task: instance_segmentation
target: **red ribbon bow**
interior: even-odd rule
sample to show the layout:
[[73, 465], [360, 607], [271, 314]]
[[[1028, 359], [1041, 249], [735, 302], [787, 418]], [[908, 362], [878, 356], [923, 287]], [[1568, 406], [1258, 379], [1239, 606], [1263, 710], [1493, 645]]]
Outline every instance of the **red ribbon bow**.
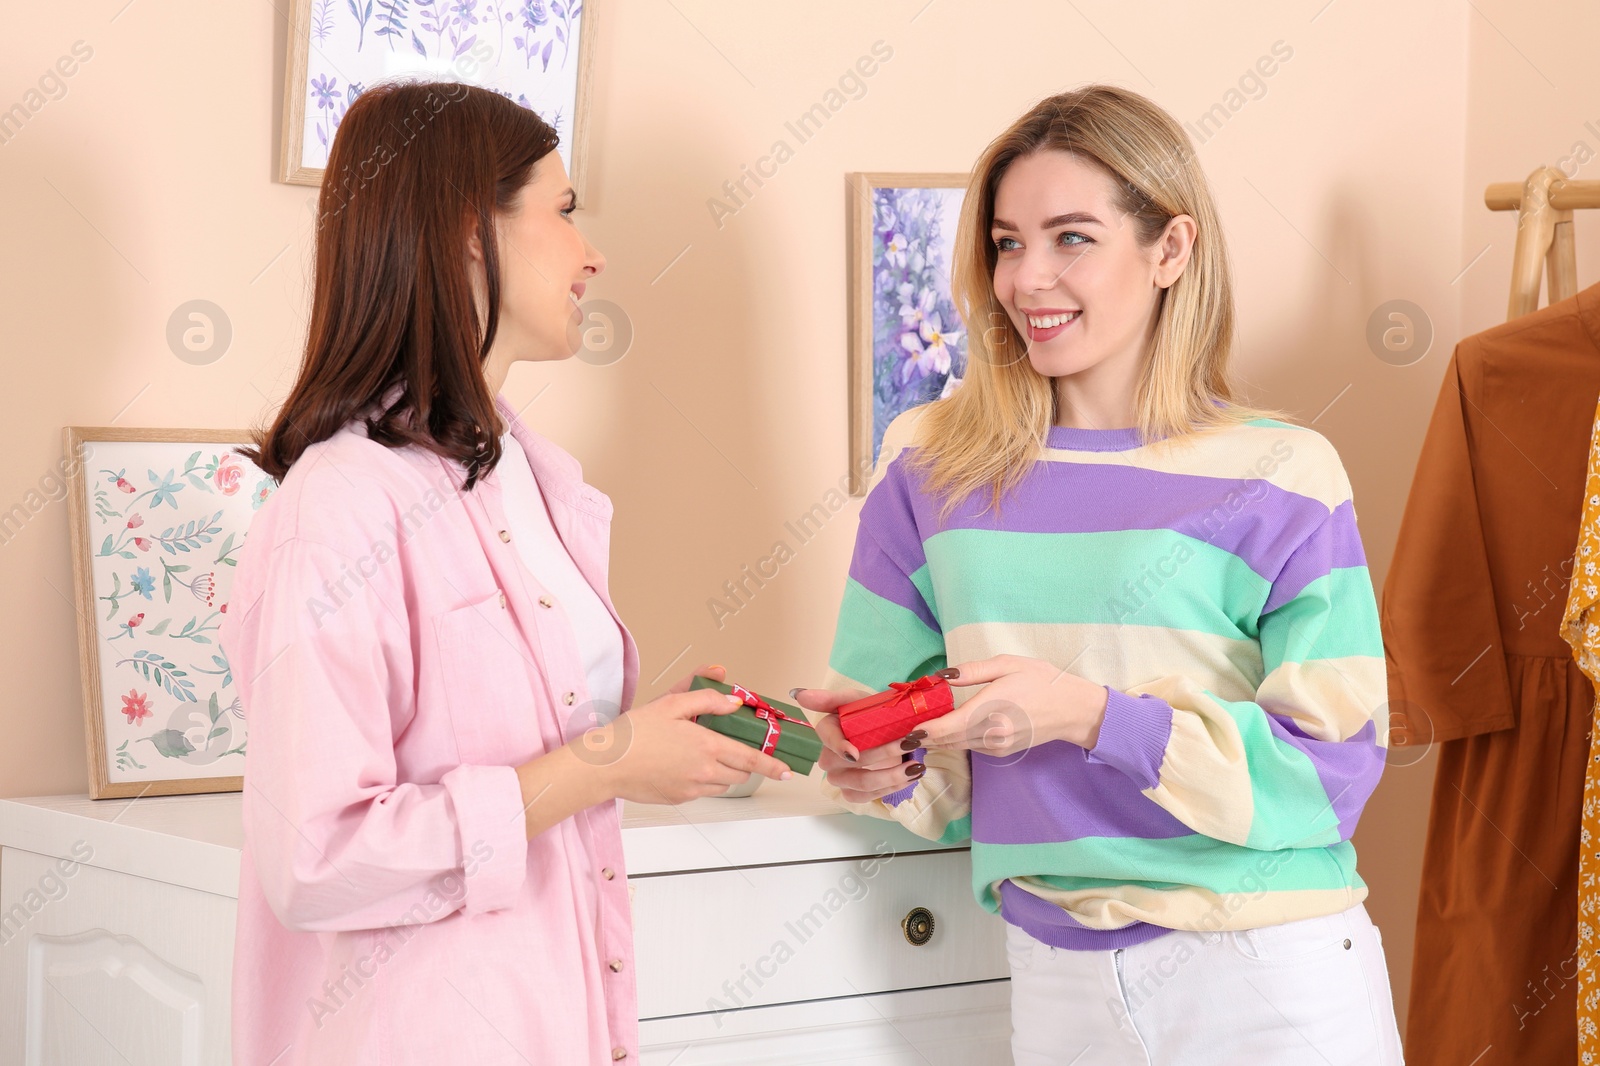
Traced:
[[807, 728], [814, 728], [809, 722], [796, 718], [769, 704], [762, 698], [739, 685], [730, 683], [734, 695], [739, 696], [745, 705], [751, 707], [755, 716], [767, 722], [767, 732], [759, 751], [770, 756], [775, 750], [782, 733], [782, 722], [791, 722]]
[[898, 693], [901, 698], [908, 699], [916, 715], [921, 716], [930, 713], [927, 693], [942, 684], [942, 679], [932, 675], [927, 675], [910, 682], [890, 682], [890, 689]]

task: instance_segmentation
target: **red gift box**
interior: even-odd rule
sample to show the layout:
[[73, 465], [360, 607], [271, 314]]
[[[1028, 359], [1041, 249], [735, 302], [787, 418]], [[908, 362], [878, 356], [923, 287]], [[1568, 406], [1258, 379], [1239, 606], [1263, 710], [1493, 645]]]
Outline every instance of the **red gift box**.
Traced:
[[936, 675], [929, 675], [910, 682], [893, 682], [889, 690], [838, 707], [839, 723], [846, 738], [860, 750], [864, 751], [905, 737], [919, 724], [950, 712], [954, 705], [952, 688], [945, 679]]

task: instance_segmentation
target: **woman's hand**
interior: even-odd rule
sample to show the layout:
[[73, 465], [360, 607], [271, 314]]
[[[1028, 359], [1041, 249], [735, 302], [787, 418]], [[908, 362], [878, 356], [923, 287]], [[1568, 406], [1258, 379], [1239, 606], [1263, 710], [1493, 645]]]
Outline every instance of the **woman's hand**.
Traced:
[[861, 752], [845, 738], [838, 723], [837, 707], [863, 697], [864, 693], [798, 688], [789, 693], [807, 711], [823, 712], [814, 724], [824, 746], [818, 762], [830, 783], [839, 788], [846, 802], [864, 803], [900, 790], [921, 776], [925, 768], [921, 762], [905, 761], [906, 754], [920, 745], [897, 741]]
[[[692, 721], [699, 714], [730, 714], [743, 705], [737, 698], [711, 689], [688, 691], [694, 675], [688, 675], [657, 700], [631, 710], [572, 744], [579, 757], [599, 767], [606, 780], [606, 791], [613, 796], [640, 803], [673, 804], [717, 794], [748, 779], [750, 773], [758, 773], [778, 781], [793, 776], [784, 762]], [[705, 666], [696, 673], [720, 682], [726, 673], [721, 666]]]
[[1001, 655], [960, 665], [951, 685], [987, 685], [948, 715], [921, 724], [912, 735], [927, 749], [965, 749], [1002, 757], [1051, 740], [1064, 740], [1088, 749], [1095, 746], [1104, 715], [1108, 691], [1102, 686], [1039, 659], [1013, 655]]

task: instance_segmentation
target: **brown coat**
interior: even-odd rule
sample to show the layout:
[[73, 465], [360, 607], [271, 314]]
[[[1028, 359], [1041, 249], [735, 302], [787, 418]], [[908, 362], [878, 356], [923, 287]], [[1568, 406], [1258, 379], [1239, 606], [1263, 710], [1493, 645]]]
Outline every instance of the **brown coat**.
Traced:
[[1423, 870], [1406, 1045], [1409, 1066], [1576, 1063], [1574, 958], [1580, 814], [1594, 693], [1559, 632], [1582, 508], [1589, 440], [1600, 390], [1600, 289], [1597, 284], [1576, 296], [1461, 341], [1447, 368], [1414, 479], [1381, 605], [1394, 738], [1399, 744], [1441, 742]]

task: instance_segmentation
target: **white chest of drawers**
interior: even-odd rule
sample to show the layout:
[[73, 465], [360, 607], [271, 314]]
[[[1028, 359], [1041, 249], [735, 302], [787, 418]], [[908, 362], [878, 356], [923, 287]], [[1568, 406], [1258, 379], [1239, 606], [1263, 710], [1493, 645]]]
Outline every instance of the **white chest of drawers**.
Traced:
[[[967, 850], [938, 848], [892, 824], [842, 812], [816, 792], [815, 778], [765, 784], [752, 798], [700, 800], [677, 808], [626, 806], [624, 840], [634, 904], [643, 1066], [717, 1066], [820, 1063], [884, 1066], [998, 1066], [1009, 1063], [1009, 997], [1002, 922], [973, 902]], [[241, 841], [238, 794], [108, 801], [68, 797], [0, 801], [0, 1066], [219, 1066], [228, 1062], [229, 991]]]

